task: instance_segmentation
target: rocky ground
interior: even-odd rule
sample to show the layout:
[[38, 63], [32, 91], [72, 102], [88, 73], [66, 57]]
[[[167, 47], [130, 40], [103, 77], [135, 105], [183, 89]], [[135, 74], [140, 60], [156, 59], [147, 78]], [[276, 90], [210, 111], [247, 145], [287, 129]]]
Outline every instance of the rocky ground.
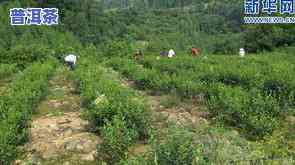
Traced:
[[184, 103], [176, 99], [172, 96], [148, 96], [149, 102], [153, 111], [155, 112], [168, 122], [173, 122], [181, 126], [197, 125], [200, 122], [207, 122], [206, 118], [207, 118], [209, 114], [202, 109], [203, 108], [202, 106], [191, 103]]
[[87, 165], [96, 164], [95, 160], [97, 144], [101, 143], [102, 140], [96, 134], [89, 132], [88, 122], [82, 119], [81, 116], [80, 97], [76, 92], [74, 84], [69, 78], [71, 73], [66, 68], [62, 67], [57, 70], [55, 75], [49, 83], [49, 93], [45, 100], [40, 103], [36, 110], [36, 114], [33, 118], [31, 124], [29, 142], [23, 147], [24, 153], [21, 158], [15, 161], [15, 164], [23, 165], [27, 164], [64, 165], [62, 164], [69, 165], [75, 164], [80, 165], [85, 164]]

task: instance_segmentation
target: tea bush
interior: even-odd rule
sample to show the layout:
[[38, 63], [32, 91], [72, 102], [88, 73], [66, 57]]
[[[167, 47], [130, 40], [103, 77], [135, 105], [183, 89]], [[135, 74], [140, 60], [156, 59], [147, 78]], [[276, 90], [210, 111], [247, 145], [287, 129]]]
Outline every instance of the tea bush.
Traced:
[[98, 146], [98, 151], [100, 159], [105, 160], [111, 164], [118, 162], [123, 159], [127, 157], [126, 156], [128, 149], [138, 137], [138, 134], [136, 130], [128, 128], [127, 123], [125, 123], [125, 119], [120, 116], [114, 116], [112, 120], [112, 121], [107, 122], [103, 127], [101, 131], [101, 134], [104, 140], [102, 144]]
[[215, 116], [218, 120], [223, 121], [231, 125], [239, 127], [244, 129], [249, 137], [262, 137], [268, 134], [272, 133], [273, 130], [278, 127], [278, 120], [282, 117], [280, 108], [276, 100], [271, 97], [263, 97], [259, 92], [254, 89], [249, 92], [247, 92], [240, 88], [236, 87], [229, 87], [222, 85], [217, 85], [216, 90], [216, 95], [209, 98], [208, 104], [213, 116]]
[[[160, 77], [155, 77], [159, 72], [154, 71], [156, 70], [149, 70], [139, 66], [135, 62], [130, 59], [126, 59], [114, 58], [108, 62], [108, 65], [112, 67], [114, 69], [120, 71], [120, 73], [126, 76], [135, 81], [136, 86], [140, 89], [154, 89], [154, 87], [152, 83], [156, 81], [153, 80], [158, 78]], [[153, 79], [150, 78], [155, 78]]]
[[[200, 57], [201, 58], [185, 57], [178, 57], [171, 59], [165, 59], [156, 60], [154, 56], [146, 57], [139, 62], [149, 69], [155, 69], [161, 72], [161, 74], [175, 75], [178, 77], [184, 77], [184, 79], [192, 81], [203, 81], [207, 83], [214, 83], [219, 82], [233, 86], [240, 86], [248, 90], [252, 88], [258, 88], [269, 93], [271, 90], [273, 94], [280, 93], [279, 95], [287, 97], [288, 93], [283, 93], [277, 90], [272, 90], [273, 84], [279, 81], [280, 83], [277, 88], [284, 88], [286, 91], [293, 88], [294, 72], [295, 65], [289, 61], [294, 59], [290, 56], [284, 55], [280, 58], [274, 55], [265, 55], [261, 55], [261, 57], [252, 57], [242, 58], [226, 56], [208, 56], [208, 58]], [[285, 66], [289, 66], [289, 68], [283, 67]]]
[[160, 91], [164, 93], [171, 92], [169, 91], [175, 90], [175, 84], [171, 77], [165, 74], [161, 74], [159, 71], [152, 69], [148, 69], [144, 68], [137, 64], [133, 61], [129, 59], [124, 59], [114, 58], [109, 61], [108, 65], [112, 67], [116, 70], [117, 70], [124, 75], [135, 81], [135, 84], [137, 88], [142, 89], [144, 90], [149, 89], [156, 91]]
[[[264, 163], [264, 160], [270, 160], [267, 162], [271, 163], [278, 162], [275, 160], [271, 160], [271, 154], [270, 154], [264, 150], [268, 148], [261, 147], [258, 143], [248, 141], [237, 133], [237, 131], [229, 130], [219, 126], [210, 126], [204, 123], [202, 123], [196, 128], [188, 128], [178, 127], [172, 124], [166, 131], [164, 137], [158, 137], [151, 141], [151, 150], [144, 155], [140, 155], [123, 160], [118, 164], [123, 165], [128, 165], [126, 164], [137, 165], [141, 164], [148, 165], [154, 165], [179, 164], [192, 165], [221, 164], [251, 164], [251, 162], [255, 162]], [[285, 153], [276, 155], [280, 158], [284, 158], [292, 160], [291, 156], [285, 157]]]
[[129, 125], [136, 125], [137, 129], [141, 134], [139, 135], [144, 136], [146, 129], [148, 125], [148, 112], [146, 107], [144, 103], [140, 100], [136, 98], [136, 93], [132, 90], [129, 89], [122, 86], [119, 81], [115, 80], [119, 78], [114, 77], [114, 74], [99, 66], [100, 64], [95, 63], [91, 63], [89, 59], [85, 64], [81, 63], [77, 71], [77, 74], [79, 78], [81, 94], [83, 103], [88, 109], [86, 116], [91, 120], [94, 125], [99, 127], [104, 125], [106, 121], [111, 121], [112, 117], [118, 114], [122, 114]]
[[7, 92], [1, 97], [0, 104], [1, 109], [0, 114], [0, 164], [9, 164], [16, 157], [17, 153], [17, 145], [24, 143], [27, 139], [28, 120], [29, 120], [32, 113], [32, 110], [43, 96], [46, 94], [47, 82], [51, 74], [55, 70], [56, 61], [52, 60], [43, 63], [35, 63], [30, 66], [21, 73], [20, 72], [9, 86]]
[[120, 40], [108, 40], [105, 44], [103, 48], [103, 53], [108, 55], [109, 56], [118, 56], [125, 57], [131, 54], [132, 53], [132, 49], [131, 45], [128, 41]]
[[193, 139], [194, 133], [190, 132], [183, 128], [178, 128], [173, 125], [167, 129], [167, 132], [163, 140], [157, 139], [152, 140], [150, 145], [152, 146], [151, 151], [147, 153], [144, 157], [140, 156], [133, 157], [128, 159], [122, 160], [119, 164], [125, 165], [129, 164], [136, 165], [142, 164], [151, 165], [186, 165], [193, 164], [194, 160], [196, 156], [196, 146]]
[[204, 91], [204, 87], [200, 81], [195, 79], [194, 73], [190, 72], [179, 72], [180, 76], [176, 73], [177, 74], [169, 74], [165, 72], [162, 72], [156, 69], [152, 68], [145, 68], [137, 64], [133, 61], [129, 59], [122, 59], [114, 58], [108, 61], [108, 65], [134, 81], [137, 88], [142, 89], [146, 89], [154, 91], [160, 93], [169, 93], [173, 92], [185, 98], [190, 98], [198, 95]]
[[[163, 58], [157, 61], [154, 56], [149, 56], [140, 61], [144, 66], [150, 69], [155, 69], [161, 72], [161, 74], [165, 73], [169, 73], [169, 75], [176, 75], [177, 77], [181, 77], [187, 81], [202, 81], [205, 83], [215, 83], [220, 82], [227, 85], [234, 86], [240, 86], [247, 90], [254, 88], [260, 89], [267, 94], [271, 94], [280, 98], [279, 102], [283, 104], [287, 97], [293, 96], [292, 92], [294, 84], [294, 74], [293, 74], [295, 65], [291, 61], [295, 59], [289, 55], [280, 55], [275, 54], [271, 55], [260, 55], [259, 57], [253, 56], [242, 58], [226, 56], [212, 56], [196, 58], [190, 57], [178, 57], [171, 59]], [[284, 66], [290, 66], [287, 68]]]
[[139, 95], [132, 90], [126, 87], [123, 87], [113, 72], [102, 67], [93, 59], [81, 60], [76, 72], [80, 88], [83, 104], [87, 110], [85, 110], [84, 115], [92, 124], [97, 129], [101, 129], [104, 140], [98, 150], [103, 152], [103, 158], [112, 164], [123, 158], [125, 153], [133, 140], [145, 140], [148, 136], [148, 131], [150, 127], [150, 114], [143, 100], [138, 99]]
[[153, 148], [154, 150], [154, 154], [155, 160], [157, 164], [166, 165], [185, 165], [190, 164], [194, 161], [195, 153], [195, 146], [193, 143], [193, 134], [183, 129], [171, 128], [170, 128], [167, 136], [165, 141], [159, 144], [155, 143]]
[[53, 55], [53, 51], [50, 48], [43, 45], [40, 46], [39, 44], [34, 44], [30, 45], [20, 45], [14, 46], [11, 50], [7, 51], [2, 55], [5, 63], [9, 63], [14, 62], [12, 63], [17, 63], [18, 67], [23, 68], [24, 68], [31, 63], [32, 63], [36, 61], [42, 61], [46, 60], [49, 56]]

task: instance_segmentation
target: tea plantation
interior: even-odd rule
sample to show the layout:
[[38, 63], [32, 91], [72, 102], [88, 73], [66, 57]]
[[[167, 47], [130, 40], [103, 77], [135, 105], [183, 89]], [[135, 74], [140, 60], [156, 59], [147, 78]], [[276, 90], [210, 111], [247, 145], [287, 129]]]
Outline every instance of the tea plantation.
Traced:
[[[291, 24], [264, 25], [246, 25], [243, 21], [243, 10], [244, 1], [240, 0], [77, 0], [68, 1], [0, 0], [0, 165], [165, 165], [295, 165], [295, 26]], [[58, 24], [50, 26], [44, 25], [11, 26], [12, 8], [59, 8]], [[71, 53], [77, 60], [70, 66], [65, 60]], [[169, 58], [164, 56], [172, 48], [176, 53], [175, 57]], [[239, 56], [239, 49], [245, 50], [245, 56]], [[24, 17], [30, 17], [30, 9]], [[199, 50], [196, 55], [191, 50]]]
[[[254, 55], [244, 58], [229, 56], [217, 56], [211, 55], [194, 58], [185, 55], [171, 59], [163, 58], [159, 59], [152, 55], [144, 57], [139, 61], [126, 58], [112, 58], [104, 61], [88, 54], [90, 50], [85, 50], [85, 55], [79, 60], [79, 64], [72, 74], [74, 81], [81, 96], [82, 116], [89, 121], [92, 130], [104, 140], [97, 147], [96, 163], [119, 164], [235, 164], [249, 164], [254, 161], [260, 164], [276, 164], [280, 162], [291, 165], [294, 161], [294, 119], [290, 121], [294, 115], [294, 65], [292, 56], [282, 54], [280, 58], [272, 54]], [[30, 120], [36, 106], [46, 94], [49, 79], [55, 69], [61, 65], [55, 59], [49, 59], [42, 63], [34, 63], [17, 72], [15, 66], [4, 67], [7, 71], [5, 75], [14, 77], [7, 85], [7, 91], [1, 95], [1, 164], [7, 164], [15, 159], [20, 153], [19, 147], [29, 141], [29, 134]], [[179, 125], [176, 121], [167, 121], [156, 111], [150, 107], [147, 95], [174, 95], [184, 102], [188, 100], [199, 100], [194, 106], [205, 106], [209, 115], [205, 122], [189, 125]], [[139, 144], [145, 147], [140, 154], [131, 152]], [[134, 85], [130, 84], [124, 85], [124, 80], [134, 81]], [[176, 101], [173, 106], [181, 103]]]

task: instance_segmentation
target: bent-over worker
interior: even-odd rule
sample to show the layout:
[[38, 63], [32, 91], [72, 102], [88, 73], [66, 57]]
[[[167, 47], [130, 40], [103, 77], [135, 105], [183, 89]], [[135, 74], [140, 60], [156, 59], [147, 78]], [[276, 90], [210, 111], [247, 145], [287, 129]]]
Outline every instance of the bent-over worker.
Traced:
[[72, 70], [74, 70], [76, 63], [77, 57], [75, 55], [71, 54], [70, 54], [68, 55], [64, 58], [64, 59], [66, 63], [70, 68]]
[[168, 58], [171, 58], [175, 56], [176, 55], [174, 50], [172, 49], [170, 49], [168, 53]]

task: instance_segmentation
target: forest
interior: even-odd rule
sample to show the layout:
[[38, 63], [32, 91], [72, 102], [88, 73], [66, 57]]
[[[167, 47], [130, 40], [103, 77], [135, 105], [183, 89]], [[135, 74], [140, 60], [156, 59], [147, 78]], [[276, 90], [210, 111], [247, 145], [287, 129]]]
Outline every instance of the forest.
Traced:
[[[59, 164], [64, 165], [74, 164], [83, 165], [152, 165], [267, 164], [274, 165], [295, 163], [295, 30], [294, 24], [244, 24], [244, 0], [235, 0], [0, 0], [0, 164], [7, 165], [11, 164], [18, 165], [36, 164], [47, 165]], [[11, 26], [10, 13], [11, 8], [57, 8], [59, 16], [58, 26], [37, 25]], [[77, 63], [72, 71], [65, 63], [65, 56], [70, 54], [77, 55]], [[170, 58], [160, 56], [160, 52], [172, 49], [176, 52], [176, 57]], [[195, 47], [202, 51], [197, 57], [191, 56], [191, 49]], [[244, 48], [247, 56], [239, 57], [239, 48]], [[134, 53], [138, 51], [143, 52], [139, 58], [134, 58]]]

